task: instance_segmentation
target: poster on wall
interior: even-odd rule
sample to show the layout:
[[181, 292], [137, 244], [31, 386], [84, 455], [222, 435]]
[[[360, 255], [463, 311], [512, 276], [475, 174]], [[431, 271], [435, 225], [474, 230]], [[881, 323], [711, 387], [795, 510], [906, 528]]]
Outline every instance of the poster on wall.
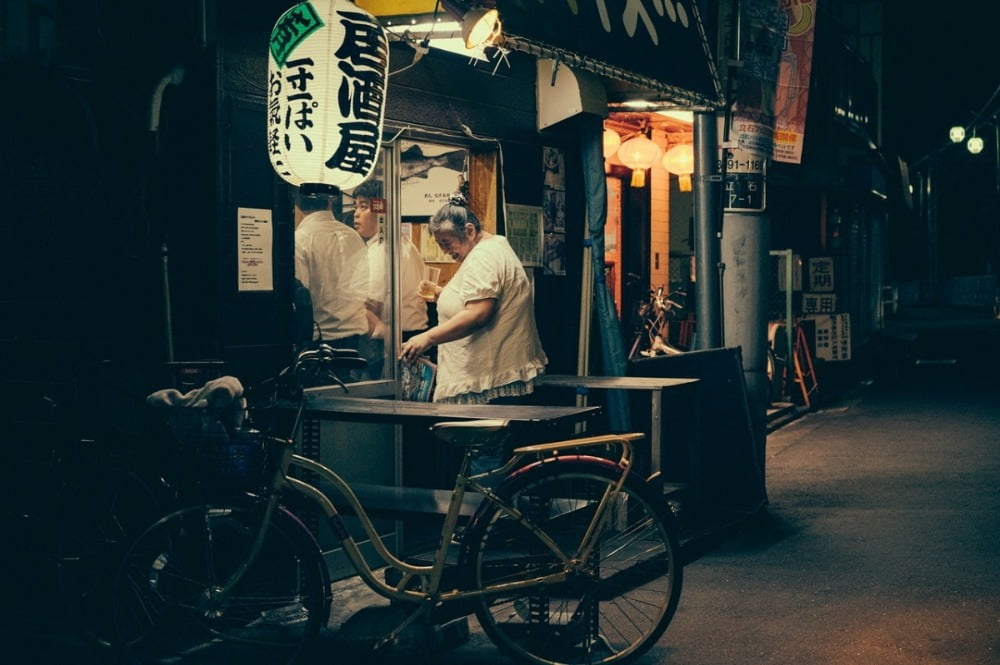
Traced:
[[544, 235], [543, 239], [544, 251], [542, 264], [544, 275], [565, 275], [565, 166], [562, 151], [555, 147], [547, 146], [543, 148], [542, 172], [543, 188], [542, 222]]
[[547, 146], [543, 148], [543, 186], [548, 189], [561, 190], [565, 190], [565, 170], [564, 159], [562, 153], [558, 148]]
[[269, 292], [274, 290], [273, 281], [273, 240], [272, 213], [269, 209], [238, 208], [237, 214], [238, 258], [238, 291], [243, 292]]
[[468, 178], [469, 149], [448, 145], [400, 140], [401, 215], [405, 218], [419, 218], [424, 222], [430, 217], [455, 194], [465, 191]]
[[851, 360], [850, 316], [848, 312], [828, 315], [815, 315], [807, 317], [815, 322], [815, 346], [817, 359], [833, 362]]
[[539, 267], [543, 266], [544, 248], [542, 226], [542, 207], [511, 204], [507, 204], [505, 210], [505, 219], [506, 237], [512, 248], [520, 259], [524, 267]]

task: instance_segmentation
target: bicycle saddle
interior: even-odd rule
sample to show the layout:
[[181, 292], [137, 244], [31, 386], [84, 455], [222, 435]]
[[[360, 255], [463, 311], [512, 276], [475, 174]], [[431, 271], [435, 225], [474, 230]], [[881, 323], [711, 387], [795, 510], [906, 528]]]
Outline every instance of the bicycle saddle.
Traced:
[[468, 421], [450, 421], [435, 423], [430, 429], [438, 439], [451, 444], [468, 447], [494, 445], [501, 443], [509, 436], [509, 420], [503, 419], [484, 419]]

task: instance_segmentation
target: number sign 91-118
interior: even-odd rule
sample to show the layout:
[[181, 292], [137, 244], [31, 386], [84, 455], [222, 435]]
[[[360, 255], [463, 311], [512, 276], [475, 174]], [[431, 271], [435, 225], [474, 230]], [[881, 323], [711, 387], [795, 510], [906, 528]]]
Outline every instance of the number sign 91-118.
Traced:
[[766, 159], [748, 150], [732, 147], [722, 149], [725, 162], [720, 158], [717, 167], [721, 173], [724, 167], [725, 176], [724, 181], [724, 211], [737, 212], [741, 211], [756, 212], [764, 211], [766, 205]]

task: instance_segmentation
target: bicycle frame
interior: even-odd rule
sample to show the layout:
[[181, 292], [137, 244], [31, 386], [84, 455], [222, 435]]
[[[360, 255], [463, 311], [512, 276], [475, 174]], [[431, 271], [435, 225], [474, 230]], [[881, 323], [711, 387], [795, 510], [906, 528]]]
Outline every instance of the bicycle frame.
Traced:
[[[468, 450], [463, 458], [441, 532], [441, 539], [431, 564], [419, 565], [401, 560], [389, 550], [349, 483], [331, 469], [319, 462], [294, 453], [290, 442], [283, 444], [282, 456], [269, 491], [260, 530], [244, 563], [217, 591], [223, 595], [235, 585], [253, 562], [262, 545], [270, 516], [279, 502], [281, 490], [286, 488], [307, 499], [322, 511], [356, 572], [371, 589], [387, 598], [416, 604], [420, 607], [409, 620], [415, 619], [420, 610], [442, 603], [474, 599], [518, 589], [565, 582], [568, 574], [586, 562], [597, 542], [601, 529], [613, 511], [609, 509], [625, 482], [632, 464], [632, 441], [644, 437], [641, 433], [602, 435], [526, 446], [515, 449], [511, 458], [500, 468], [472, 476], [466, 475], [470, 457]], [[480, 482], [491, 477], [505, 477], [512, 472], [516, 474], [539, 463], [540, 459], [516, 471], [520, 461], [529, 456], [556, 455], [565, 450], [618, 445], [621, 451], [618, 460], [586, 455], [570, 456], [574, 459], [587, 459], [602, 465], [611, 465], [620, 470], [620, 479], [601, 499], [577, 552], [565, 553], [550, 537], [514, 506], [508, 504], [495, 492]], [[507, 515], [525, 525], [553, 555], [563, 563], [563, 571], [520, 581], [491, 585], [483, 589], [452, 589], [444, 592], [440, 588], [451, 538], [455, 532], [464, 495], [470, 489], [484, 495], [477, 515], [488, 502], [494, 504]], [[325, 479], [347, 502], [372, 544], [380, 560], [403, 573], [397, 586], [392, 586], [378, 577], [363, 555], [330, 497], [317, 487], [287, 474], [291, 467], [313, 472]], [[406, 588], [413, 578], [428, 578], [422, 589]]]

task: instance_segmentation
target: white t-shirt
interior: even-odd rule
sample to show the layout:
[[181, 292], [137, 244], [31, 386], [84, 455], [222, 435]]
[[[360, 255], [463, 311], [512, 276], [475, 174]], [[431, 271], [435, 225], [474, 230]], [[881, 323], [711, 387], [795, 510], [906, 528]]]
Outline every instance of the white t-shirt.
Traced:
[[318, 211], [305, 216], [295, 230], [295, 275], [309, 291], [313, 306], [313, 317], [319, 331], [314, 331], [314, 339], [333, 340], [359, 334], [366, 334], [368, 329], [364, 303], [368, 287], [368, 268], [364, 241], [355, 230], [336, 220], [330, 211]]
[[438, 345], [438, 368], [434, 401], [455, 401], [481, 403], [500, 396], [525, 394], [532, 391], [532, 379], [543, 373], [548, 360], [542, 348], [535, 321], [532, 289], [522, 264], [504, 237], [494, 235], [483, 239], [471, 250], [438, 297], [438, 319], [443, 323], [460, 312], [469, 301], [493, 298], [497, 300], [495, 316], [487, 326], [461, 339]]
[[[408, 238], [400, 237], [399, 250], [401, 265], [401, 307], [402, 331], [421, 331], [426, 329], [428, 325], [427, 302], [418, 295], [417, 286], [423, 275], [423, 261], [419, 251]], [[383, 241], [375, 240], [368, 244], [369, 283], [369, 299], [383, 303], [383, 318], [387, 320], [390, 295], [387, 283], [386, 247]]]

